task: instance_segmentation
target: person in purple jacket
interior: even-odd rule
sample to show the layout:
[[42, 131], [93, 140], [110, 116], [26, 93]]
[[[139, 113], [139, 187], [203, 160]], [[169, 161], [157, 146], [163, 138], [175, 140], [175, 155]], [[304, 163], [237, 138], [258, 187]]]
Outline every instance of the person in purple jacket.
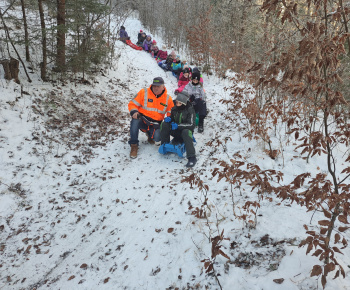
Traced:
[[148, 52], [150, 52], [150, 51], [152, 44], [152, 39], [150, 35], [147, 35], [147, 36], [143, 43], [143, 49]]
[[127, 35], [129, 34], [127, 33], [124, 26], [121, 26], [119, 34], [120, 38], [119, 38], [122, 42], [126, 43], [126, 40], [128, 40], [131, 38]]

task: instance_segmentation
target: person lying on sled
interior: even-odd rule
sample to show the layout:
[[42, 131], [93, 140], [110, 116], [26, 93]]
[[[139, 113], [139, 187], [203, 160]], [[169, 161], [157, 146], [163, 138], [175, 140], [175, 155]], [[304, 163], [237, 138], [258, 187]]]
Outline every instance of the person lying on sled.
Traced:
[[193, 142], [193, 133], [195, 126], [196, 114], [194, 109], [189, 99], [188, 95], [183, 93], [179, 93], [175, 101], [175, 106], [171, 109], [171, 113], [170, 117], [166, 117], [161, 124], [160, 133], [161, 140], [161, 144], [170, 143], [170, 136], [174, 137], [173, 143], [180, 143], [184, 142], [187, 154], [188, 164], [187, 162], [186, 167], [193, 167], [196, 163], [197, 159]]

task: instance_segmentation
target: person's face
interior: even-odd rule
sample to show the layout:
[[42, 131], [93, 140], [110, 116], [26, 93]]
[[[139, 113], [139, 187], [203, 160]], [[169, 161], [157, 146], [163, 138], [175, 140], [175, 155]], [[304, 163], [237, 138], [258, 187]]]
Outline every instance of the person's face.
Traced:
[[184, 105], [182, 103], [176, 100], [176, 106], [181, 107], [179, 106]]
[[195, 84], [197, 84], [199, 81], [196, 79], [194, 79], [191, 81]]
[[153, 91], [155, 95], [157, 95], [161, 94], [164, 89], [164, 85], [159, 85], [161, 86], [153, 86]]
[[184, 73], [184, 77], [187, 78], [189, 77], [189, 73]]

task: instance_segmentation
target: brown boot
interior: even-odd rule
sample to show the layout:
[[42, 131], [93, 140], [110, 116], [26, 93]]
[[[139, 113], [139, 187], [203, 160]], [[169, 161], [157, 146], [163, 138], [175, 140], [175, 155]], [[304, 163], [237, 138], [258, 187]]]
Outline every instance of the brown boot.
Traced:
[[136, 144], [129, 144], [131, 145], [130, 158], [135, 158], [137, 157], [138, 149], [138, 145]]
[[155, 142], [149, 135], [148, 137], [148, 143], [154, 145], [155, 143]]

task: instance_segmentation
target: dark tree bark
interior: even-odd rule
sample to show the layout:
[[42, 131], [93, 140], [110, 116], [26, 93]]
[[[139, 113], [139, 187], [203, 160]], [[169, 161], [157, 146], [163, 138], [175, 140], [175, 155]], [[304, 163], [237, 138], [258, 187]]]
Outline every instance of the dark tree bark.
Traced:
[[0, 63], [2, 64], [4, 71], [5, 74], [4, 77], [6, 80], [11, 80], [12, 78], [10, 67], [10, 61], [8, 59], [4, 59], [3, 61], [2, 59]]
[[[348, 34], [349, 33], [348, 22], [347, 16], [345, 12], [343, 11], [345, 11], [344, 7], [343, 2], [342, 0], [339, 1], [339, 5], [341, 8], [343, 21], [344, 29], [345, 27], [345, 32]], [[348, 51], [348, 55], [350, 55], [350, 38], [348, 35], [347, 37]]]
[[19, 61], [16, 59], [11, 57], [10, 60], [6, 59], [2, 60], [0, 63], [3, 67], [5, 73], [4, 77], [6, 80], [10, 80], [14, 79], [16, 83], [20, 84], [19, 77], [18, 79], [19, 69]]
[[41, 63], [40, 64], [41, 74], [41, 78], [43, 81], [47, 81], [47, 50], [46, 29], [43, 9], [42, 0], [38, 0], [39, 12], [41, 25], [42, 41], [42, 56], [43, 58]]
[[19, 60], [16, 59], [11, 57], [10, 60], [9, 66], [10, 68], [11, 76], [15, 81], [16, 83], [20, 84], [19, 77], [18, 79], [19, 69]]
[[29, 38], [27, 22], [25, 10], [24, 0], [21, 0], [22, 11], [23, 17], [24, 30], [25, 44], [26, 57], [26, 61], [30, 61], [29, 44]]
[[65, 65], [65, 35], [65, 0], [57, 0], [57, 48], [56, 65], [59, 71], [64, 71]]

